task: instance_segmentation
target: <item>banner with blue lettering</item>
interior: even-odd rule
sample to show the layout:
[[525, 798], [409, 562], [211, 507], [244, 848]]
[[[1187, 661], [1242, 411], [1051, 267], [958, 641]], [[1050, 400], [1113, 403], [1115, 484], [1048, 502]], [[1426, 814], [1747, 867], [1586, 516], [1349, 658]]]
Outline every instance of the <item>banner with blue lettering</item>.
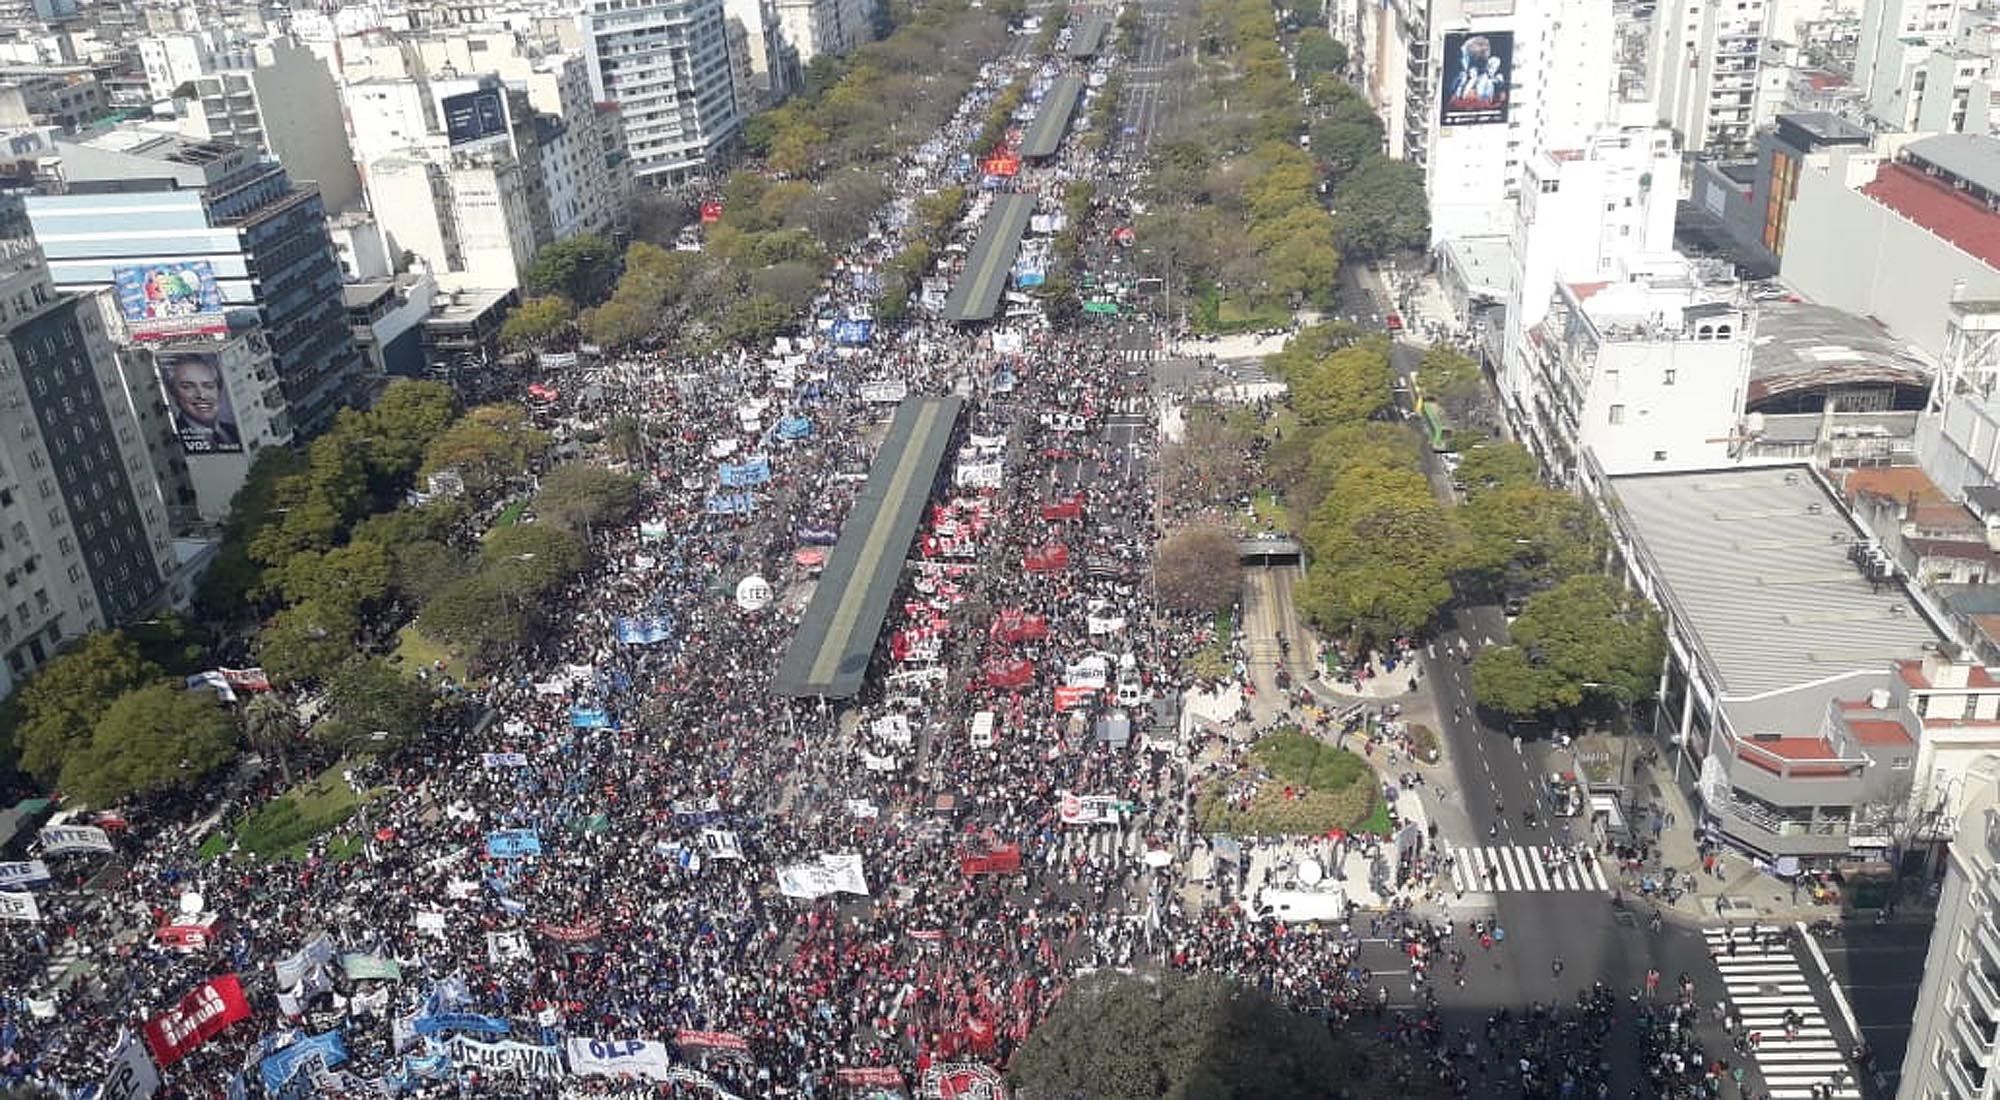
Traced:
[[768, 457], [759, 456], [737, 464], [721, 464], [718, 468], [718, 479], [723, 486], [731, 488], [749, 488], [768, 483], [772, 478], [772, 471]]
[[573, 1037], [566, 1044], [570, 1073], [579, 1076], [602, 1076], [615, 1078], [633, 1076], [665, 1080], [674, 1065], [666, 1043], [648, 1040], [607, 1040]]
[[612, 722], [608, 712], [601, 708], [573, 706], [570, 709], [570, 722], [573, 728], [582, 729], [602, 729], [611, 728]]
[[805, 545], [820, 546], [832, 546], [838, 541], [839, 534], [837, 529], [806, 527], [801, 526], [796, 532], [796, 536], [799, 542]]
[[414, 1024], [414, 1029], [419, 1035], [433, 1036], [448, 1032], [472, 1032], [495, 1035], [507, 1035], [510, 1029], [508, 1022], [504, 1019], [466, 1012], [446, 1012], [419, 1017]]
[[300, 1039], [264, 1058], [259, 1065], [259, 1071], [265, 1090], [275, 1093], [303, 1069], [309, 1071], [315, 1062], [323, 1069], [331, 1069], [344, 1063], [348, 1057], [342, 1032], [335, 1030], [316, 1036]]
[[542, 850], [538, 835], [534, 830], [524, 829], [490, 831], [486, 839], [486, 851], [490, 858], [517, 858], [525, 856], [541, 856]]
[[812, 425], [809, 418], [802, 416], [782, 418], [776, 425], [776, 436], [782, 440], [793, 441], [809, 438], [812, 434]]
[[863, 346], [869, 343], [872, 337], [873, 322], [869, 320], [842, 320], [834, 323], [832, 330], [833, 339], [837, 344], [845, 346]]
[[729, 494], [713, 494], [708, 497], [706, 504], [707, 513], [713, 515], [743, 515], [753, 513], [756, 509], [754, 494], [745, 492]]

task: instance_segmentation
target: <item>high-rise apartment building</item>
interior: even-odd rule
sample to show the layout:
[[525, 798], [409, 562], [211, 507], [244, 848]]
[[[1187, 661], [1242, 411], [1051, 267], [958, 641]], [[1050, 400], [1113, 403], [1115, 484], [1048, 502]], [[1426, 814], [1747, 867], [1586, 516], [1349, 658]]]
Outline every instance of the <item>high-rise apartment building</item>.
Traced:
[[1662, 0], [1654, 14], [1654, 39], [1650, 58], [1649, 91], [1661, 122], [1680, 136], [1682, 148], [1691, 153], [1747, 154], [1751, 149], [1757, 114], [1759, 64], [1770, 16], [1767, 0], [1740, 0], [1732, 5], [1708, 0]]
[[738, 102], [727, 44], [723, 0], [592, 0], [578, 20], [588, 48], [592, 82], [597, 95], [620, 105], [634, 179], [656, 185], [678, 185], [699, 173], [712, 155], [739, 131], [746, 108]]
[[[308, 50], [281, 39], [211, 49], [199, 55], [206, 65], [170, 89], [193, 94], [173, 98], [178, 132], [194, 141], [222, 141], [261, 149], [277, 159], [295, 181], [316, 186], [327, 209], [335, 213], [359, 206], [361, 184], [343, 122], [339, 94], [327, 67]], [[184, 70], [177, 61], [171, 68], [176, 75]], [[176, 36], [176, 43], [191, 36]]]
[[51, 179], [40, 193], [27, 197], [27, 210], [58, 288], [89, 292], [117, 287], [134, 272], [208, 270], [221, 307], [254, 310], [272, 352], [284, 407], [277, 434], [317, 435], [355, 397], [360, 363], [345, 316], [338, 265], [318, 191], [293, 184], [285, 170], [255, 149], [119, 128], [76, 142], [59, 142]]
[[1853, 80], [1872, 101], [1878, 93], [1893, 93], [1903, 75], [1903, 55], [1909, 48], [1942, 43], [1949, 38], [1962, 10], [1971, 5], [1968, 0], [1863, 0]]
[[1962, 775], [1963, 808], [1949, 846], [1945, 874], [1897, 1092], [1897, 1100], [1974, 1100], [1994, 1094], [1993, 1066], [2000, 1051], [2000, 757], [1989, 756]]
[[0, 196], [0, 656], [0, 690], [8, 690], [70, 638], [140, 617], [163, 601], [174, 560], [166, 509], [133, 401], [158, 402], [156, 387], [128, 382], [105, 327], [100, 306], [86, 296], [62, 293], [53, 282], [18, 196]]

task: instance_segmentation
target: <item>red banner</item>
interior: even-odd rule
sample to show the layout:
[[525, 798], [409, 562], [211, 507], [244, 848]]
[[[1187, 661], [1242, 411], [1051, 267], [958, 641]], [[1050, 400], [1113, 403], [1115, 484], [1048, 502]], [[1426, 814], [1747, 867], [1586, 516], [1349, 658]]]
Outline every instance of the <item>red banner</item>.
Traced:
[[836, 1081], [841, 1084], [862, 1087], [877, 1087], [901, 1090], [905, 1084], [904, 1079], [900, 1071], [895, 1067], [850, 1067], [838, 1069], [836, 1073]]
[[597, 939], [602, 935], [603, 926], [601, 921], [594, 919], [575, 925], [558, 925], [551, 922], [544, 922], [540, 929], [543, 935], [560, 942], [575, 943]]
[[1017, 175], [1022, 164], [1019, 159], [1010, 155], [997, 155], [988, 158], [983, 162], [982, 169], [986, 175], [1005, 177], [1011, 177]]
[[735, 1033], [686, 1030], [676, 1031], [675, 1044], [683, 1048], [696, 1048], [744, 1053], [748, 1052], [747, 1038]]
[[1019, 872], [1021, 865], [1021, 852], [1017, 844], [995, 846], [985, 851], [968, 851], [961, 854], [960, 859], [962, 873], [969, 877], [985, 874], [1009, 874]]
[[705, 224], [719, 222], [723, 216], [724, 204], [718, 201], [707, 201], [700, 204], [700, 220]]
[[1067, 546], [1059, 543], [1051, 543], [1028, 553], [1024, 560], [1024, 568], [1030, 572], [1053, 572], [1065, 569], [1069, 563], [1069, 552]]
[[990, 629], [991, 636], [996, 640], [1012, 643], [1043, 640], [1050, 634], [1046, 616], [1028, 614], [1023, 609], [1002, 609], [996, 616]]
[[162, 946], [186, 949], [199, 949], [207, 946], [210, 936], [210, 928], [200, 925], [166, 925], [157, 929], [155, 935], [157, 940]]
[[1025, 660], [996, 660], [987, 661], [984, 667], [985, 680], [989, 686], [1006, 689], [1020, 688], [1029, 684], [1034, 679], [1034, 664]]
[[1083, 513], [1084, 496], [1080, 491], [1064, 500], [1041, 506], [1041, 517], [1046, 521], [1076, 520], [1081, 518]]
[[1054, 706], [1060, 712], [1087, 705], [1096, 693], [1098, 688], [1083, 686], [1059, 686], [1054, 689]]
[[143, 1028], [146, 1045], [160, 1068], [170, 1067], [235, 1022], [249, 1017], [251, 1012], [236, 976], [232, 974], [212, 979], [194, 988], [173, 1008], [147, 1021]]

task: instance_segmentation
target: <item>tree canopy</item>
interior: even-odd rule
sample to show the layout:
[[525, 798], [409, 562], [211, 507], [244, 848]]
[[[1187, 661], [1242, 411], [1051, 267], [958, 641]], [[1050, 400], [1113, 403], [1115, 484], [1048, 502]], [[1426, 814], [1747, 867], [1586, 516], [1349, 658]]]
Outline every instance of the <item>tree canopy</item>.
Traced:
[[60, 777], [66, 760], [91, 742], [95, 727], [111, 704], [123, 694], [161, 679], [162, 669], [143, 658], [136, 644], [119, 631], [93, 632], [43, 665], [10, 699], [5, 715], [20, 769], [44, 782], [53, 783]]
[[1613, 577], [1584, 572], [1530, 598], [1512, 625], [1513, 645], [1483, 649], [1473, 665], [1473, 692], [1483, 705], [1516, 717], [1542, 716], [1576, 708], [1591, 694], [1629, 704], [1652, 696], [1666, 651], [1659, 613], [1638, 594], [1624, 590]]
[[1158, 548], [1154, 560], [1154, 580], [1160, 603], [1171, 610], [1206, 615], [1233, 606], [1240, 592], [1241, 576], [1236, 537], [1228, 531], [1214, 525], [1196, 525], [1172, 533]]
[[1010, 1084], [1022, 1100], [1079, 1096], [1100, 1100], [1189, 1100], [1224, 1096], [1244, 1100], [1297, 1100], [1398, 1094], [1410, 1100], [1430, 1100], [1438, 1094], [1425, 1075], [1391, 1086], [1393, 1054], [1363, 1042], [1336, 1037], [1322, 1022], [1280, 1006], [1264, 993], [1213, 974], [1190, 978], [1174, 973], [1147, 977], [1103, 973], [1075, 980], [1044, 1022], [1027, 1038], [1009, 1069]]
[[238, 735], [235, 719], [211, 693], [191, 692], [163, 682], [131, 689], [112, 700], [92, 727], [89, 742], [67, 756], [60, 771], [63, 790], [95, 806], [111, 805], [130, 797], [189, 789], [235, 758]]
[[1398, 252], [1421, 250], [1429, 243], [1429, 207], [1421, 166], [1378, 155], [1365, 158], [1335, 189], [1334, 202], [1340, 247], [1348, 254], [1362, 258], [1383, 258]]
[[595, 306], [607, 295], [618, 274], [618, 257], [613, 247], [600, 236], [585, 233], [551, 243], [539, 251], [524, 276], [523, 285], [533, 295]]

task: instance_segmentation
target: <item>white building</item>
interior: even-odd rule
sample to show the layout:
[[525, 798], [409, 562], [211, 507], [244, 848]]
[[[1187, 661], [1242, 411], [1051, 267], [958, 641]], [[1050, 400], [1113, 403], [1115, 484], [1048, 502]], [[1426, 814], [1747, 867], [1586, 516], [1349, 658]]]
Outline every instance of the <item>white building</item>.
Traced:
[[216, 380], [226, 398], [241, 445], [241, 450], [185, 456], [170, 435], [165, 453], [177, 476], [168, 480], [186, 484], [193, 494], [192, 508], [200, 523], [218, 525], [228, 518], [234, 496], [242, 486], [259, 449], [288, 445], [293, 441], [288, 417], [276, 414], [286, 406], [267, 337], [259, 326], [251, 325], [222, 336], [151, 342], [127, 348], [126, 355], [137, 375], [147, 380], [171, 378], [178, 363], [193, 360], [211, 365], [218, 373]]
[[1525, 422], [1536, 382], [1530, 364], [1529, 335], [1543, 322], [1559, 282], [1581, 283], [1613, 277], [1633, 258], [1672, 250], [1680, 158], [1669, 131], [1649, 125], [1608, 127], [1576, 149], [1544, 151], [1529, 159], [1509, 248], [1513, 263], [1512, 292], [1505, 313], [1505, 338], [1498, 376], [1505, 410], [1518, 424]]
[[1971, 0], [1863, 0], [1853, 80], [1871, 101], [1902, 88], [1907, 73], [1903, 54], [1912, 47], [1921, 48], [1948, 41], [1963, 9], [1972, 6]]
[[1992, 1094], [1991, 1070], [2000, 1051], [2000, 756], [1986, 756], [1963, 775], [1963, 811], [1956, 817], [1932, 934], [1896, 1096], [1900, 1100], [1945, 1100], [1982, 1097]]
[[781, 28], [776, 0], [725, 0], [725, 13], [730, 23], [742, 26], [742, 41], [756, 105], [768, 106], [783, 100], [802, 80], [801, 63], [797, 49], [787, 41]]
[[650, 184], [675, 184], [693, 177], [742, 126], [744, 108], [737, 100], [726, 39], [723, 0], [592, 0], [578, 20], [588, 46], [593, 89], [600, 98], [615, 101], [621, 110], [634, 179]]
[[227, 45], [230, 39], [226, 31], [215, 30], [183, 31], [140, 38], [136, 44], [150, 94], [154, 100], [167, 100], [183, 84], [211, 71], [214, 51]]
[[1690, 152], [1745, 153], [1750, 149], [1755, 125], [1759, 62], [1766, 31], [1767, 0], [1740, 0], [1735, 4], [1670, 0], [1656, 8], [1648, 91], [1662, 123], [1680, 135], [1682, 147]]
[[1616, 81], [1615, 25], [1611, 6], [1591, 0], [1519, 0], [1501, 5], [1481, 0], [1386, 0], [1376, 12], [1370, 3], [1355, 18], [1363, 33], [1357, 62], [1371, 98], [1386, 119], [1390, 154], [1425, 165], [1434, 244], [1460, 238], [1505, 237], [1510, 231], [1523, 166], [1537, 149], [1576, 148], [1613, 116]]
[[[178, 133], [198, 141], [223, 141], [264, 150], [281, 162], [295, 181], [317, 185], [327, 210], [336, 213], [359, 205], [361, 182], [346, 134], [340, 94], [326, 66], [306, 48], [281, 40], [208, 50], [203, 71], [176, 81], [170, 91], [190, 84], [196, 96], [174, 101]], [[168, 41], [196, 40], [196, 36], [183, 34]]]
[[795, 51], [799, 65], [807, 65], [820, 55], [840, 56], [871, 38], [874, 4], [868, 0], [776, 0], [776, 12], [783, 39]]
[[1554, 477], [1567, 482], [1578, 475], [1587, 451], [1603, 476], [1700, 470], [1730, 465], [1751, 364], [1753, 320], [1738, 283], [1679, 254], [1628, 258], [1595, 280], [1559, 283], [1542, 320], [1527, 330], [1507, 398], [1522, 437]]
[[1781, 274], [1784, 281], [1814, 301], [1875, 320], [1934, 360], [1947, 362], [1953, 299], [2000, 299], [2000, 139], [1954, 134], [1910, 140], [1908, 135], [1878, 138], [1877, 148], [1835, 147], [1807, 155], [1797, 176], [1796, 195], [1789, 207]]

